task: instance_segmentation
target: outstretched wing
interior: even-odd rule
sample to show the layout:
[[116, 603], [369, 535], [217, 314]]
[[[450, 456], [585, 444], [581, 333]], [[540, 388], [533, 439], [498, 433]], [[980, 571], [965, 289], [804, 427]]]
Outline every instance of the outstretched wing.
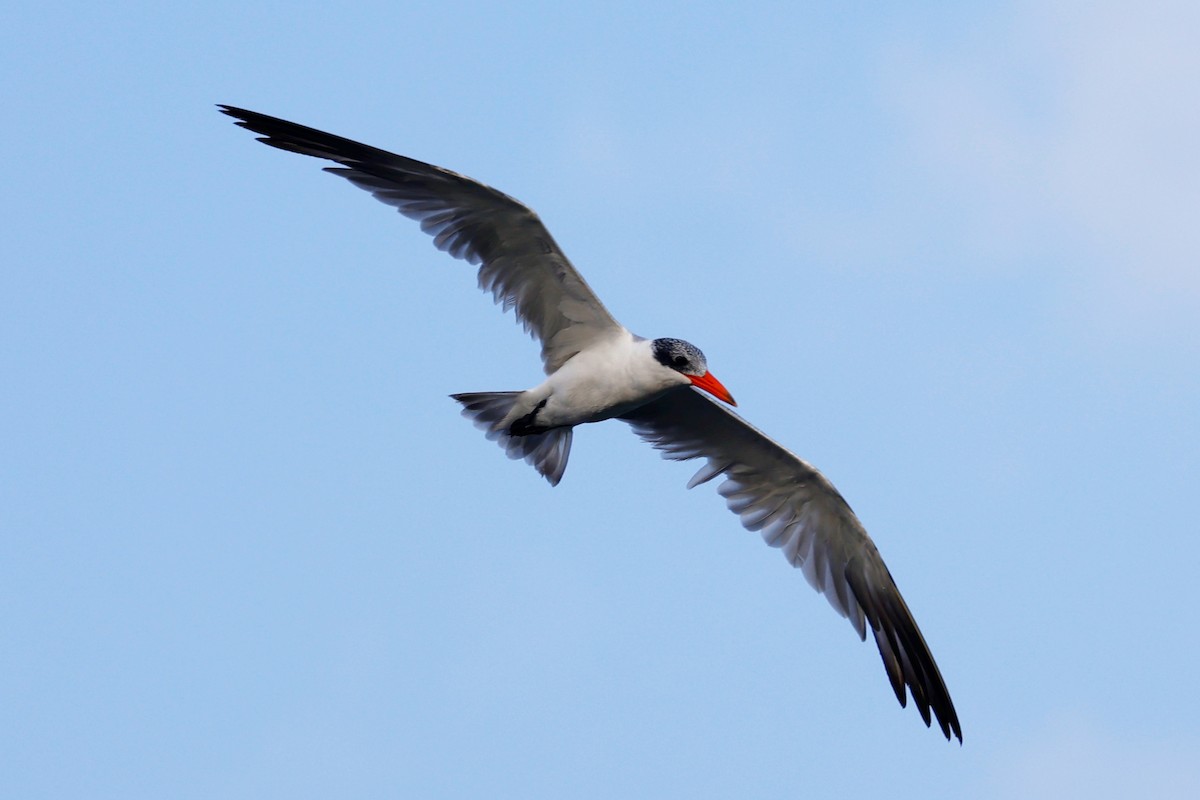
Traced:
[[906, 686], [926, 724], [931, 725], [931, 708], [947, 740], [952, 734], [962, 741], [960, 725], [952, 702], [930, 650], [875, 545], [845, 500], [821, 473], [727, 409], [687, 386], [671, 392], [623, 416], [637, 434], [673, 460], [704, 458], [707, 462], [689, 483], [690, 488], [722, 475], [726, 478], [717, 489], [748, 530], [760, 531], [766, 543], [782, 549], [788, 559], [843, 617], [847, 617], [863, 640], [870, 627], [898, 701], [905, 706]]
[[259, 140], [273, 147], [336, 162], [339, 166], [324, 169], [348, 180], [422, 225], [421, 229], [433, 236], [436, 247], [479, 267], [478, 282], [505, 310], [513, 309], [526, 330], [540, 340], [545, 371], [551, 373], [592, 341], [622, 329], [568, 260], [534, 212], [510, 196], [451, 171], [267, 115], [223, 105], [221, 111], [237, 119], [237, 124], [261, 135]]

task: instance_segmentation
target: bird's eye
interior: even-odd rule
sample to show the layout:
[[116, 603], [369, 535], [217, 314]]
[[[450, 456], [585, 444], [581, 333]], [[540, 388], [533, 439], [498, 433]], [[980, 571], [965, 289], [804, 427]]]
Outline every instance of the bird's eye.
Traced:
[[672, 358], [672, 362], [675, 367], [682, 367], [687, 366], [688, 362], [687, 357], [681, 355], [677, 355]]

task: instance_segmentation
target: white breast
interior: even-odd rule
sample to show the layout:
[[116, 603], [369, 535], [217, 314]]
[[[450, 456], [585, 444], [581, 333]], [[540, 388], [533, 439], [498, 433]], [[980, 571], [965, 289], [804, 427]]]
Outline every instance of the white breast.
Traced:
[[685, 376], [660, 364], [653, 356], [649, 340], [637, 338], [627, 331], [623, 331], [597, 342], [568, 361], [541, 386], [530, 393], [547, 399], [546, 405], [538, 414], [539, 423], [546, 425], [572, 425], [603, 420], [625, 413], [661, 395], [668, 389], [690, 383]]

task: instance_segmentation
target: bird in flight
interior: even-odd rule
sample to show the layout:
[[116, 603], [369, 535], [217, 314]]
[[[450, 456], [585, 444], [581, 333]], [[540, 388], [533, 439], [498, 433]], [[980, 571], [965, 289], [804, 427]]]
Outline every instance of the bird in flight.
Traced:
[[842, 496], [819, 471], [732, 412], [733, 397], [709, 370], [702, 351], [678, 338], [645, 339], [628, 331], [608, 312], [532, 210], [504, 193], [452, 171], [257, 112], [221, 104], [218, 108], [272, 147], [334, 162], [324, 170], [346, 179], [418, 223], [440, 250], [478, 266], [478, 282], [506, 310], [512, 309], [527, 331], [540, 341], [546, 381], [525, 391], [479, 392], [452, 395], [469, 418], [512, 457], [527, 460], [551, 485], [558, 485], [566, 468], [575, 425], [616, 418], [671, 460], [704, 460], [688, 488], [722, 477], [718, 490], [747, 529], [761, 532], [852, 625], [862, 640], [871, 632], [895, 695], [904, 707], [910, 694], [927, 727], [932, 714], [946, 738], [963, 739], [955, 708], [927, 644], [871, 538]]

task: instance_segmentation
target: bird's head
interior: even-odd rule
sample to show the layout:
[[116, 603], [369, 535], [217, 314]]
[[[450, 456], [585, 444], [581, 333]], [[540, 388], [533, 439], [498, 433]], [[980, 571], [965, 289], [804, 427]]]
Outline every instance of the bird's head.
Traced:
[[705, 356], [697, 347], [683, 340], [671, 338], [660, 338], [652, 340], [651, 347], [655, 359], [659, 364], [681, 374], [693, 385], [711, 394], [726, 403], [736, 406], [736, 402], [726, 388], [708, 371]]

